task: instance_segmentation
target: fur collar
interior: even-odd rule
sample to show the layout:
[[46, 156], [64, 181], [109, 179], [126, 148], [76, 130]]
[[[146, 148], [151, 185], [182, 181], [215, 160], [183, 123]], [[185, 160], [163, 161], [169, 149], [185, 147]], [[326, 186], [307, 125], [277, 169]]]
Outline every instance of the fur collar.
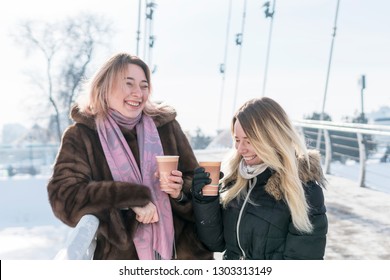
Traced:
[[[72, 108], [70, 115], [71, 119], [73, 119], [75, 123], [83, 124], [93, 130], [97, 130], [96, 129], [95, 117], [84, 112], [81, 112], [79, 107], [77, 106], [79, 105], [74, 105]], [[177, 114], [175, 110], [172, 107], [165, 105], [162, 109], [161, 113], [152, 117], [156, 125], [156, 127], [160, 127], [172, 121], [176, 118]]]
[[[298, 161], [299, 175], [300, 180], [303, 182], [315, 181], [322, 186], [325, 187], [326, 183], [326, 179], [323, 173], [320, 160], [321, 156], [319, 152], [315, 150], [309, 150], [308, 152], [310, 167], [307, 164], [306, 160], [302, 155], [297, 158]], [[277, 200], [281, 200], [283, 197], [283, 192], [281, 186], [281, 179], [279, 173], [274, 173], [269, 179], [265, 187], [265, 191], [272, 196]]]

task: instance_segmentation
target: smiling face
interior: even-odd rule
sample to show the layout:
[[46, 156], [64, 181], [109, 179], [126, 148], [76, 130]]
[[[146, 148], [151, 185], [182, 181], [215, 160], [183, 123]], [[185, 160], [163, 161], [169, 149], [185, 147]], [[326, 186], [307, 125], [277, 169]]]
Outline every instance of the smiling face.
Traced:
[[245, 161], [247, 165], [257, 165], [262, 163], [263, 161], [257, 156], [255, 151], [252, 145], [238, 120], [235, 121], [234, 127], [235, 147], [237, 151], [237, 153], [241, 155]]
[[124, 116], [130, 118], [135, 118], [141, 113], [144, 108], [149, 96], [150, 92], [150, 88], [144, 72], [140, 66], [133, 64], [128, 64], [123, 73], [118, 75], [114, 82], [111, 93], [109, 95], [108, 99], [108, 103], [110, 108], [116, 110]]

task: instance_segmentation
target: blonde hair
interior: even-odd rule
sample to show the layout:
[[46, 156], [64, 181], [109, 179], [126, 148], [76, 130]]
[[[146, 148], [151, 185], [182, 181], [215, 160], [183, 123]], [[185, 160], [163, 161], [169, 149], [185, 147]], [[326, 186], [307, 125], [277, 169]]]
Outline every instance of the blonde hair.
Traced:
[[88, 115], [95, 116], [101, 118], [107, 115], [109, 106], [108, 103], [108, 98], [114, 84], [118, 78], [122, 77], [128, 64], [132, 64], [137, 65], [142, 68], [149, 86], [149, 95], [143, 111], [146, 115], [154, 116], [164, 112], [169, 112], [173, 109], [168, 106], [158, 104], [151, 101], [150, 96], [152, 89], [150, 69], [146, 63], [136, 56], [131, 55], [127, 53], [119, 53], [114, 55], [104, 63], [87, 83], [85, 89], [84, 95], [80, 97], [77, 101], [80, 111]]
[[[264, 96], [263, 98], [250, 100], [243, 105], [237, 112], [233, 118], [231, 125], [232, 134], [234, 135], [234, 124], [238, 119], [245, 133], [259, 158], [280, 176], [281, 182], [280, 188], [284, 199], [290, 210], [293, 223], [297, 230], [304, 232], [312, 232], [312, 225], [308, 216], [309, 207], [306, 201], [303, 186], [299, 177], [297, 156], [300, 155], [305, 157], [307, 163], [309, 163], [307, 150], [305, 146], [282, 107], [275, 101]], [[233, 185], [225, 191], [221, 198], [222, 204], [226, 207], [228, 203], [234, 199], [242, 199], [247, 193], [246, 187], [248, 180], [243, 178], [238, 171], [239, 162], [241, 161], [241, 157], [235, 150], [222, 168], [226, 176], [221, 180], [223, 188], [230, 183]]]

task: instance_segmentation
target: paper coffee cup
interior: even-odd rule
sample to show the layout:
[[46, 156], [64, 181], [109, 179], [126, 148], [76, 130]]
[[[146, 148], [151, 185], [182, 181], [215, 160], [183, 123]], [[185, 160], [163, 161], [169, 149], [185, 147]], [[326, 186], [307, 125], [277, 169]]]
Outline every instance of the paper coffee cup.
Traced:
[[162, 156], [156, 156], [157, 163], [158, 167], [159, 177], [160, 183], [160, 187], [163, 191], [167, 190], [168, 178], [173, 170], [177, 170], [178, 166], [178, 162], [179, 156], [173, 156], [166, 155]]
[[217, 196], [218, 194], [219, 177], [220, 175], [221, 162], [219, 161], [211, 161], [205, 162], [199, 162], [199, 165], [204, 168], [206, 172], [210, 173], [211, 184], [207, 185], [206, 185], [202, 188], [202, 192], [203, 196]]

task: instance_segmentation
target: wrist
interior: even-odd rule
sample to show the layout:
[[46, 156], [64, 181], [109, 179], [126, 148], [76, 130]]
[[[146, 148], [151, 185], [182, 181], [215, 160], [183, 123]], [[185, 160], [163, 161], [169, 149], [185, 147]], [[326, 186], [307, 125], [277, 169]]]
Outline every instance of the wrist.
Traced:
[[173, 198], [177, 201], [180, 201], [183, 197], [183, 191], [180, 191], [178, 196], [175, 198]]
[[174, 198], [175, 201], [180, 203], [184, 203], [188, 201], [188, 198], [186, 194], [185, 194], [182, 190], [177, 198]]

